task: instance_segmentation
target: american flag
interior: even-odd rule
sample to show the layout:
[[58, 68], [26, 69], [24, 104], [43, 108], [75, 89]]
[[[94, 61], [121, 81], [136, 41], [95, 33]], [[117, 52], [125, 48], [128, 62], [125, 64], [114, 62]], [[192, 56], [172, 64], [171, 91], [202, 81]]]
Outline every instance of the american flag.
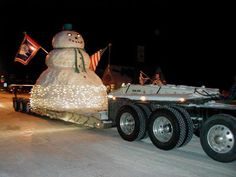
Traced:
[[107, 48], [106, 46], [105, 48], [101, 49], [93, 54], [93, 55], [90, 56], [90, 64], [89, 68], [93, 71], [95, 71], [99, 61], [100, 61], [102, 55], [105, 51]]
[[39, 44], [34, 41], [31, 37], [26, 34], [25, 34], [24, 38], [17, 53], [15, 57], [15, 61], [17, 61], [25, 65], [27, 65], [29, 62], [34, 56], [41, 47]]

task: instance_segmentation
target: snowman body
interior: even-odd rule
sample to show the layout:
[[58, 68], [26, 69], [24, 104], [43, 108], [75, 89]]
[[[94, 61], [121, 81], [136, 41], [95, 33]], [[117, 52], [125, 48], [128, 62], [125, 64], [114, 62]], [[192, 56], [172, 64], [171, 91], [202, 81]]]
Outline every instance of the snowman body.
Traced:
[[47, 110], [54, 111], [81, 112], [89, 113], [107, 110], [107, 95], [106, 88], [103, 84], [101, 80], [96, 74], [95, 72], [89, 69], [90, 62], [90, 58], [84, 49], [84, 41], [81, 35], [74, 31], [62, 31], [55, 35], [52, 41], [53, 50], [49, 52], [46, 58], [46, 64], [48, 68], [40, 75], [32, 89], [31, 94], [30, 103], [33, 110]]

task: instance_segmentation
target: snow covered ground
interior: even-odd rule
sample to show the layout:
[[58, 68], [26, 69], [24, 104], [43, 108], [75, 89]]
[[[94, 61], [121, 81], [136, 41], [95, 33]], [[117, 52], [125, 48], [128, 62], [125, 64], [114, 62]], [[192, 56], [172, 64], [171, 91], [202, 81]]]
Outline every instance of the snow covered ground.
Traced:
[[33, 116], [14, 111], [12, 107], [12, 95], [4, 94], [0, 94], [0, 177], [191, 177], [236, 177], [236, 161], [231, 163], [221, 163], [213, 160], [206, 155], [202, 149], [198, 138], [194, 136], [191, 142], [185, 146], [181, 148], [168, 151], [159, 150], [147, 139], [137, 142], [128, 142], [121, 139], [115, 128], [103, 129], [92, 129], [66, 122]]

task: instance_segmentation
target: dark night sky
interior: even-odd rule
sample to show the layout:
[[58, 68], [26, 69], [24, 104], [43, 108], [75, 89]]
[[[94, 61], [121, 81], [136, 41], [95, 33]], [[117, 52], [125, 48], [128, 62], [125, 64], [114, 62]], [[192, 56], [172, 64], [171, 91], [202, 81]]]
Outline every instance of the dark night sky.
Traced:
[[[236, 70], [233, 64], [233, 60], [235, 60], [234, 45], [235, 37], [233, 36], [235, 29], [232, 19], [233, 11], [215, 8], [207, 4], [187, 4], [169, 7], [168, 1], [148, 0], [150, 1], [121, 0], [117, 1], [107, 0], [66, 1], [62, 2], [41, 0], [36, 2], [27, 0], [23, 2], [7, 0], [9, 1], [1, 1], [0, 11], [1, 31], [3, 38], [0, 43], [0, 70], [4, 70], [8, 72], [27, 73], [36, 77], [46, 68], [44, 61], [46, 55], [41, 49], [27, 66], [14, 62], [14, 57], [23, 38], [23, 32], [25, 31], [34, 39], [48, 51], [52, 50], [51, 42], [54, 35], [61, 30], [64, 23], [72, 23], [74, 30], [81, 33], [85, 41], [85, 49], [89, 55], [111, 42], [112, 43], [111, 54], [111, 64], [133, 66], [142, 69], [149, 74], [153, 74], [156, 67], [160, 66], [166, 78], [167, 82], [174, 84], [194, 85], [199, 86], [204, 85], [208, 87], [216, 87], [226, 89], [229, 87]], [[145, 63], [141, 65], [136, 62], [136, 49], [137, 45], [145, 45]], [[98, 66], [102, 68], [106, 66], [108, 57], [104, 54]]]

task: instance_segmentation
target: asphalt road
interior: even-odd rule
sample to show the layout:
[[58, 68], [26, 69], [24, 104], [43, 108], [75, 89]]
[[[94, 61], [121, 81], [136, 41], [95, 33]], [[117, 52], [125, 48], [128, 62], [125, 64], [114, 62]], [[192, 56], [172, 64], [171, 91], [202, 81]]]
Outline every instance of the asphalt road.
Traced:
[[223, 163], [215, 161], [206, 155], [202, 149], [198, 138], [194, 136], [190, 143], [181, 148], [169, 151], [165, 151], [158, 149], [152, 144], [148, 138], [144, 140], [135, 142], [128, 142], [121, 139], [115, 128], [103, 129], [93, 129], [62, 121], [39, 117], [14, 111], [12, 107], [12, 95], [4, 94], [0, 93], [0, 177], [191, 177], [236, 177], [236, 161], [229, 163]]

